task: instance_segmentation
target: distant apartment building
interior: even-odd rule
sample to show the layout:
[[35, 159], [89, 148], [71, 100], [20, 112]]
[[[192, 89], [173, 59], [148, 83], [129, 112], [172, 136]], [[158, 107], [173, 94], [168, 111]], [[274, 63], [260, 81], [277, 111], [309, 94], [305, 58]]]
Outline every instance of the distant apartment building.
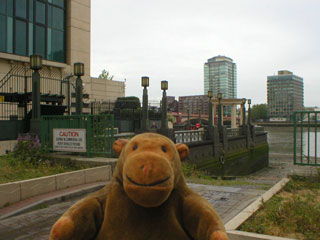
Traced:
[[267, 95], [268, 111], [268, 115], [270, 119], [280, 118], [288, 120], [292, 120], [294, 111], [300, 111], [304, 109], [304, 97], [303, 78], [295, 75], [291, 72], [286, 70], [282, 70], [278, 71], [278, 75], [270, 76], [267, 77]]
[[223, 56], [217, 56], [209, 59], [204, 65], [204, 95], [208, 95], [207, 94], [210, 89], [213, 93], [213, 96], [217, 96], [218, 92], [222, 93], [222, 98], [237, 98], [237, 72], [236, 65], [231, 58]]
[[178, 110], [178, 103], [176, 99], [175, 101], [175, 96], [167, 96], [167, 108], [169, 112], [177, 112]]
[[178, 108], [179, 112], [183, 113], [187, 113], [189, 109], [190, 114], [198, 114], [200, 109], [202, 115], [203, 114], [208, 114], [208, 96], [206, 95], [194, 95], [192, 96], [180, 96], [178, 102]]

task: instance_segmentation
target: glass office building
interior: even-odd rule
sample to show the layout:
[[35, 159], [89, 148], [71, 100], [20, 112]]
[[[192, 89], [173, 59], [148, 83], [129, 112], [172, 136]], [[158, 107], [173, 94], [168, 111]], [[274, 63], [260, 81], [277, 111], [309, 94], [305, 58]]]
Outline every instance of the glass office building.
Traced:
[[0, 52], [24, 56], [29, 56], [33, 54], [39, 54], [44, 59], [57, 62], [66, 63], [66, 1], [62, 0], [1, 0], [0, 9]]
[[278, 75], [270, 76], [267, 77], [267, 92], [268, 114], [269, 118], [284, 118], [287, 120], [292, 120], [294, 111], [299, 111], [303, 110], [304, 106], [304, 93], [303, 78], [295, 75], [291, 72], [286, 70], [281, 70], [283, 71], [278, 71]]
[[213, 96], [216, 96], [221, 91], [223, 98], [237, 98], [237, 74], [236, 65], [231, 58], [223, 56], [217, 56], [207, 60], [209, 61], [204, 64], [204, 94], [207, 95], [209, 90], [213, 91]]

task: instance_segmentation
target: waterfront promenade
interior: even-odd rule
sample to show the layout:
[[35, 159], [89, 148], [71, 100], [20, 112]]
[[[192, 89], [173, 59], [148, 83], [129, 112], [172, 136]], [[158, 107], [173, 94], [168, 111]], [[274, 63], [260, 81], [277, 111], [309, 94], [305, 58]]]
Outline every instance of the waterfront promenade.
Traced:
[[[270, 154], [270, 166], [246, 177], [238, 178], [238, 181], [250, 183], [223, 187], [189, 183], [189, 187], [200, 194], [212, 204], [221, 217], [225, 224], [260, 196], [267, 191], [267, 188], [272, 186], [288, 174], [294, 174], [305, 175], [316, 174], [316, 168], [299, 166], [292, 165], [292, 159], [291, 155], [285, 154]], [[37, 210], [0, 220], [0, 240], [6, 240], [17, 239], [15, 240], [32, 239], [47, 240], [49, 235], [50, 229], [54, 222], [76, 201], [84, 196], [83, 195], [72, 198], [67, 197], [73, 192], [77, 191], [74, 189], [70, 189], [63, 193], [65, 197], [61, 197], [62, 193], [51, 193], [52, 200], [59, 195], [60, 199], [65, 199], [65, 201], [47, 205], [39, 205]], [[11, 205], [11, 211], [17, 211]], [[87, 185], [88, 193], [90, 188]], [[81, 186], [77, 188], [81, 189]]]

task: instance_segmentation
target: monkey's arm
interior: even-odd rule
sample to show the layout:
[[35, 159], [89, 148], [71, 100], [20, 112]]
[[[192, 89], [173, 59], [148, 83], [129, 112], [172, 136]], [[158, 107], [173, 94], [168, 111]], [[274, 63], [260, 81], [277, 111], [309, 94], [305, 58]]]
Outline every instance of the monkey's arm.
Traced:
[[98, 232], [103, 221], [104, 213], [104, 208], [108, 190], [108, 185], [102, 189], [96, 192], [89, 195], [85, 198], [77, 202], [66, 211], [56, 222], [53, 226], [51, 230], [49, 240], [53, 240], [84, 239], [94, 239]]
[[194, 239], [199, 240], [229, 240], [226, 233], [224, 226], [220, 218], [216, 212], [210, 204], [204, 199], [198, 195], [194, 193], [192, 193], [184, 199], [183, 208], [183, 220], [184, 226], [188, 232]]

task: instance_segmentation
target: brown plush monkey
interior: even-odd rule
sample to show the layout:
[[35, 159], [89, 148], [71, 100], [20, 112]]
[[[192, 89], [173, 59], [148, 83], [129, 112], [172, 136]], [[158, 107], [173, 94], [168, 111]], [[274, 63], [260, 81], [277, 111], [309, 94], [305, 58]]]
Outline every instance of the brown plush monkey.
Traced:
[[187, 187], [181, 168], [181, 161], [188, 156], [189, 150], [185, 144], [175, 144], [169, 139], [161, 135], [152, 133], [145, 133], [136, 136], [130, 140], [119, 140], [115, 141], [113, 148], [120, 158], [110, 183], [98, 192], [94, 193], [79, 201], [66, 211], [62, 217], [52, 227], [50, 235], [51, 240], [85, 239], [114, 240], [228, 240], [223, 223], [213, 208], [207, 201]]

